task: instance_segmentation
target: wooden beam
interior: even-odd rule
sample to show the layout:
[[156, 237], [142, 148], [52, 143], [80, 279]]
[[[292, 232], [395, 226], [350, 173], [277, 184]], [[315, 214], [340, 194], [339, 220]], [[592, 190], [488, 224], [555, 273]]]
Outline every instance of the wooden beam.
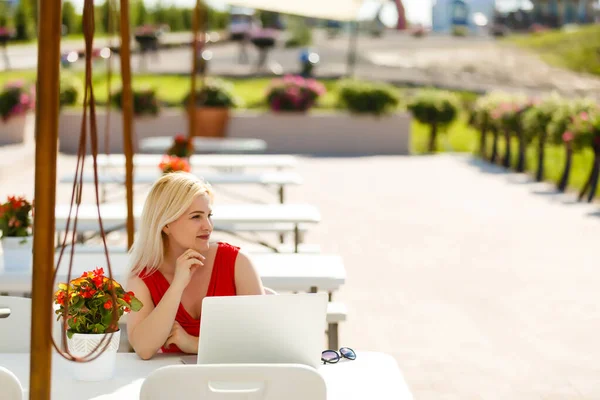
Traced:
[[47, 400], [51, 397], [52, 323], [52, 307], [54, 260], [54, 251], [56, 175], [58, 132], [60, 65], [61, 15], [61, 0], [45, 0], [39, 2], [39, 14], [45, 17], [39, 19], [38, 33], [37, 94], [35, 128], [36, 147], [35, 156], [35, 222], [34, 226], [31, 331], [30, 376], [29, 391], [31, 399]]
[[133, 143], [132, 139], [133, 133], [133, 97], [131, 83], [130, 48], [129, 4], [129, 0], [120, 0], [120, 33], [121, 37], [120, 60], [122, 83], [122, 102], [123, 124], [123, 133], [126, 175], [125, 174], [126, 182], [127, 221], [128, 249], [132, 247], [135, 231], [133, 209]]

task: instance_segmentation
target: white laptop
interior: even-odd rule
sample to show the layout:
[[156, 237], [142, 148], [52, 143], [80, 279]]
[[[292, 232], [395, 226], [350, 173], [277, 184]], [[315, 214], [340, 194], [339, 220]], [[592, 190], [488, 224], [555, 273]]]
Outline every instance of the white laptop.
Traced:
[[324, 292], [313, 294], [293, 294], [250, 296], [207, 297], [203, 300], [198, 353], [195, 361], [186, 356], [181, 359], [186, 363], [211, 364], [238, 363], [289, 363], [309, 365], [316, 368], [321, 362], [321, 353], [324, 349], [325, 343], [326, 318], [328, 297]]

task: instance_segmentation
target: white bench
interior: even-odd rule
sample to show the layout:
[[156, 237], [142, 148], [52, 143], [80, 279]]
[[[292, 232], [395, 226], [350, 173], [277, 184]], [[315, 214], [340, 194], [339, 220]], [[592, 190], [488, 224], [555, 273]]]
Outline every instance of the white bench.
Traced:
[[[201, 155], [193, 155], [188, 159], [192, 168], [214, 168], [229, 171], [238, 170], [242, 170], [250, 168], [260, 168], [267, 169], [272, 168], [278, 170], [295, 168], [298, 163], [297, 157], [290, 155], [226, 155], [205, 154]], [[125, 164], [125, 156], [122, 154], [111, 154], [109, 155], [101, 154], [97, 156], [97, 166], [105, 168], [124, 168]], [[133, 157], [133, 163], [136, 168], [156, 168], [160, 162], [163, 156], [155, 154], [135, 154]], [[91, 156], [86, 156], [86, 170], [92, 166], [93, 161]]]
[[[233, 233], [242, 231], [244, 225], [253, 226], [263, 226], [265, 230], [277, 226], [277, 233], [284, 232], [280, 229], [287, 225], [294, 237], [294, 250], [298, 252], [301, 239], [301, 226], [320, 222], [321, 217], [319, 211], [315, 206], [307, 204], [225, 204], [213, 206], [213, 221], [215, 230]], [[100, 212], [105, 232], [124, 229], [128, 210], [124, 204], [100, 204]], [[88, 232], [99, 232], [98, 213], [96, 204], [82, 204], [79, 208], [77, 229], [79, 233]], [[55, 207], [56, 233], [65, 232], [67, 219], [69, 212], [69, 205], [63, 204]], [[143, 205], [137, 203], [134, 207], [134, 218], [137, 226], [142, 211]], [[229, 229], [240, 226], [233, 232]], [[70, 229], [72, 229], [73, 221], [71, 221]]]
[[[294, 172], [276, 171], [274, 172], [264, 172], [248, 174], [244, 173], [198, 173], [196, 174], [212, 185], [247, 184], [255, 184], [267, 186], [278, 186], [279, 203], [285, 203], [285, 185], [300, 185], [303, 181], [300, 175]], [[98, 184], [103, 186], [103, 193], [106, 192], [103, 185], [110, 184], [125, 185], [125, 176], [124, 172], [119, 173], [115, 172], [106, 172], [98, 171]], [[162, 176], [162, 174], [157, 167], [155, 171], [145, 171], [135, 172], [133, 178], [133, 184], [152, 184]], [[93, 172], [86, 172], [81, 178], [82, 183], [88, 184], [96, 182]], [[75, 175], [70, 173], [62, 176], [59, 181], [61, 183], [73, 184]], [[104, 202], [104, 193], [102, 201]]]

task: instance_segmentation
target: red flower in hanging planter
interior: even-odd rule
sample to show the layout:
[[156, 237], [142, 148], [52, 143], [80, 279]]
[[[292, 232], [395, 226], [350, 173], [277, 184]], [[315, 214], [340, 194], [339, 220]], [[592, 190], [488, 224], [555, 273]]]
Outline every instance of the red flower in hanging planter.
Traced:
[[[54, 302], [60, 306], [56, 312], [57, 315], [67, 322], [67, 334], [69, 338], [75, 333], [106, 333], [118, 331], [118, 324], [114, 324], [112, 320], [112, 312], [116, 309], [118, 317], [130, 311], [138, 311], [144, 306], [135, 296], [133, 292], [126, 292], [118, 282], [105, 276], [102, 268], [97, 268], [91, 271], [84, 272], [81, 277], [75, 279], [66, 284], [61, 282], [58, 286], [59, 290], [54, 295]], [[116, 298], [114, 302], [113, 293]], [[68, 304], [68, 313], [66, 308]]]

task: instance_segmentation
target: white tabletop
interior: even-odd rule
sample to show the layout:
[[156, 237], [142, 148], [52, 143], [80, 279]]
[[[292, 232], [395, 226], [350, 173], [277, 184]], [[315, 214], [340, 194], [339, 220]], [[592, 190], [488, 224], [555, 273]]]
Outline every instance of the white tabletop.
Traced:
[[[214, 206], [212, 219], [216, 230], [231, 228], [231, 224], [242, 223], [269, 224], [274, 223], [318, 223], [321, 218], [318, 208], [309, 204], [225, 204]], [[101, 204], [100, 209], [104, 228], [108, 229], [123, 225], [126, 221], [127, 209], [124, 204]], [[98, 219], [98, 212], [95, 204], [81, 204], [79, 208], [78, 221], [78, 231], [99, 230]], [[69, 210], [68, 203], [55, 206], [56, 231], [64, 231]], [[143, 208], [143, 204], [135, 204], [134, 209], [134, 215], [137, 224]], [[73, 216], [75, 211], [74, 205]]]
[[[353, 361], [343, 360], [336, 364], [321, 365], [318, 369], [327, 383], [327, 400], [364, 400], [368, 399], [387, 400], [412, 400], [412, 395], [395, 360], [389, 355], [382, 353], [357, 351], [357, 359]], [[112, 379], [98, 382], [84, 382], [74, 380], [70, 374], [73, 363], [65, 360], [57, 354], [53, 355], [52, 374], [52, 399], [61, 400], [75, 399], [80, 400], [90, 399], [101, 400], [138, 400], [140, 388], [145, 377], [155, 370], [163, 366], [181, 364], [180, 355], [160, 354], [148, 361], [144, 361], [132, 353], [118, 353], [115, 375]], [[12, 371], [19, 379], [27, 397], [29, 389], [29, 370], [30, 354], [0, 353], [0, 365]]]
[[[203, 137], [193, 137], [194, 153], [218, 153], [227, 154], [264, 152], [267, 148], [267, 144], [264, 140], [247, 138], [225, 138]], [[139, 145], [140, 153], [155, 153], [163, 154], [173, 144], [173, 137], [164, 136], [166, 137], [153, 137], [141, 139]]]
[[[235, 168], [292, 168], [298, 165], [297, 157], [290, 155], [257, 155], [253, 154], [243, 155], [225, 155], [204, 154], [190, 156], [190, 164], [194, 167]], [[135, 154], [133, 158], [135, 167], [156, 167], [163, 156], [158, 154]], [[111, 154], [107, 156], [101, 153], [97, 158], [98, 166], [124, 167], [126, 157], [122, 154]], [[85, 162], [92, 166], [92, 158], [88, 155]]]
[[[215, 173], [195, 174], [201, 177], [210, 184], [218, 185], [227, 184], [237, 184], [292, 185], [298, 185], [302, 183], [302, 179], [300, 175], [293, 172], [274, 171], [272, 172], [248, 173]], [[134, 172], [134, 184], [152, 184], [163, 175], [157, 167], [155, 172], [145, 171]], [[113, 172], [109, 173], [98, 171], [98, 183], [104, 183], [125, 184], [125, 174]], [[83, 183], [91, 183], [95, 182], [93, 172], [83, 174], [82, 179]], [[61, 176], [60, 183], [73, 183], [74, 177], [73, 173]]]
[[[334, 255], [308, 254], [252, 254], [251, 259], [261, 277], [263, 285], [277, 291], [308, 291], [312, 287], [316, 287], [320, 290], [331, 292], [338, 290], [340, 286], [344, 284], [346, 277], [346, 272], [341, 257]], [[18, 271], [5, 271], [3, 257], [0, 256], [0, 292], [19, 293], [31, 292], [31, 268]], [[102, 266], [108, 276], [108, 271], [105, 253], [86, 253], [74, 255], [71, 279], [78, 277], [84, 272]], [[121, 253], [110, 253], [110, 260], [113, 277], [119, 282], [125, 283], [126, 270], [128, 255]], [[56, 284], [60, 282], [65, 282], [69, 264], [69, 255], [66, 250], [60, 265]], [[58, 259], [58, 253], [56, 257], [55, 266]]]

